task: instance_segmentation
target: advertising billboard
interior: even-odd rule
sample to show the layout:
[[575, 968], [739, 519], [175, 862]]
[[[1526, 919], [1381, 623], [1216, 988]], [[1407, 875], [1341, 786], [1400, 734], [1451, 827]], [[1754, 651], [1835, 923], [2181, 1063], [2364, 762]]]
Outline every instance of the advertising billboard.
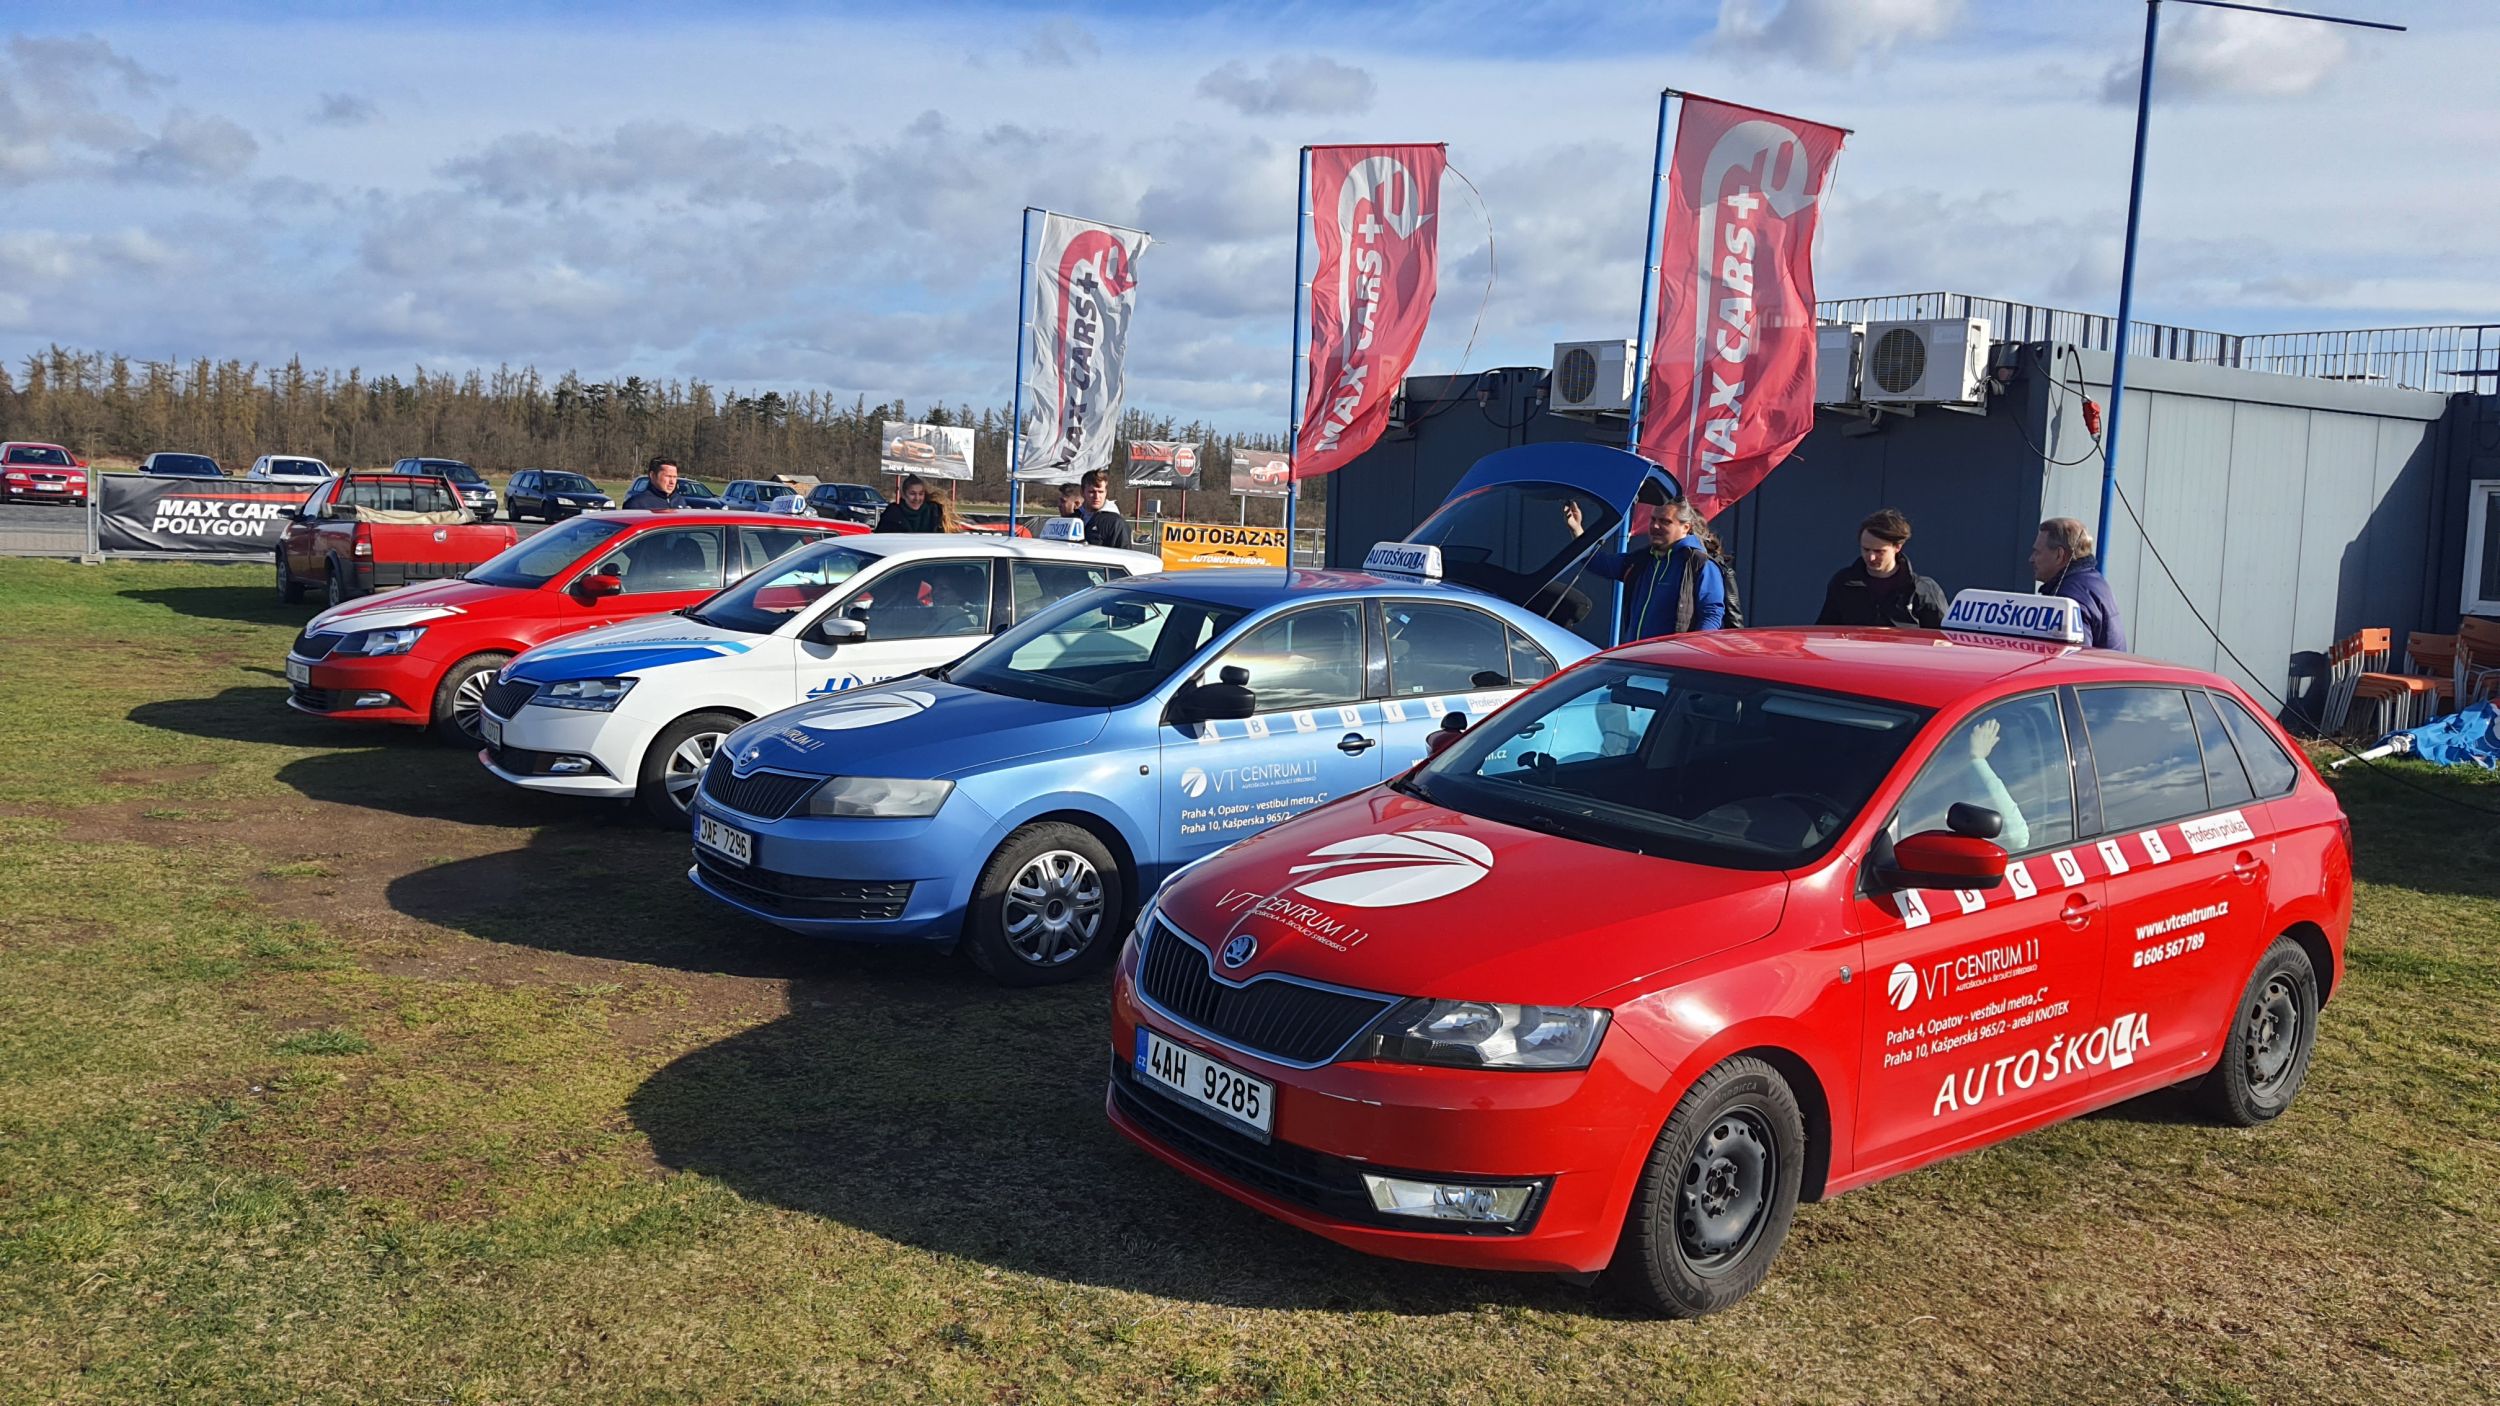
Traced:
[[973, 477], [974, 433], [971, 427], [939, 426], [913, 422], [884, 421], [881, 433], [880, 468], [885, 474], [914, 474], [924, 479], [969, 480]]

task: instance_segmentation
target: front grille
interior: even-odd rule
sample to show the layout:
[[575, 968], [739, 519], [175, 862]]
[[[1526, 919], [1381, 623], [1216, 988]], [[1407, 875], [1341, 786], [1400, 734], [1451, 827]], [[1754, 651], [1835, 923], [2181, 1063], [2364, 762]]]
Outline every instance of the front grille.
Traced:
[[753, 906], [790, 917], [861, 920], [890, 920], [902, 917], [914, 886], [914, 882], [825, 879], [756, 869], [740, 869], [724, 863], [698, 847], [693, 855], [705, 881]]
[[520, 708], [526, 705], [539, 689], [538, 684], [513, 680], [498, 676], [487, 688], [483, 696], [483, 707], [507, 721], [516, 716]]
[[1109, 1091], [1122, 1114], [1168, 1148], [1234, 1181], [1281, 1200], [1340, 1221], [1414, 1231], [1496, 1237], [1522, 1235], [1535, 1227], [1549, 1183], [1541, 1183], [1518, 1221], [1508, 1225], [1389, 1216], [1376, 1210], [1360, 1178], [1364, 1172], [1438, 1182], [1473, 1180], [1423, 1172], [1407, 1172], [1337, 1157], [1275, 1138], [1263, 1143], [1159, 1094], [1137, 1076], [1130, 1063], [1113, 1058]]
[[308, 630], [299, 634], [290, 646], [290, 653], [307, 660], [318, 660], [326, 657], [346, 636], [346, 632], [328, 632], [316, 633]]
[[736, 777], [725, 757], [716, 757], [704, 775], [703, 794], [728, 809], [769, 821], [783, 818], [800, 799], [825, 779], [821, 777], [760, 770], [745, 777]]
[[1138, 977], [1141, 992], [1178, 1019], [1240, 1048], [1285, 1062], [1308, 1065], [1328, 1062], [1393, 1004], [1391, 998], [1324, 989], [1269, 975], [1237, 986], [1219, 980], [1212, 971], [1208, 953], [1170, 924], [1158, 922], [1150, 933]]
[[[508, 773], [531, 776], [552, 775], [554, 763], [560, 760], [580, 760], [579, 755], [512, 747], [489, 748], [491, 758], [495, 765]], [[566, 773], [575, 776], [608, 775], [607, 769], [590, 758], [592, 770]]]
[[317, 688], [307, 684], [292, 685], [291, 698], [298, 705], [305, 708], [324, 712], [337, 710], [345, 706], [341, 692]]

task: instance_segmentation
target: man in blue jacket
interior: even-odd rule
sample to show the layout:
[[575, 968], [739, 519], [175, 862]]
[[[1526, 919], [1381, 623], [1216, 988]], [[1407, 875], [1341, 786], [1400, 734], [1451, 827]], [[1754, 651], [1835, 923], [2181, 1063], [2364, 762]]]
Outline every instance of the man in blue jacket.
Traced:
[[2041, 523], [2031, 552], [2030, 565], [2044, 593], [2074, 600], [2080, 605], [2089, 647], [2122, 651], [2128, 648], [2123, 621], [2109, 582], [2097, 567], [2094, 538], [2084, 523], [2072, 518], [2052, 518]]
[[[1724, 575], [1710, 556], [1702, 536], [1695, 531], [1689, 506], [1681, 500], [1653, 507], [1648, 525], [1646, 549], [1623, 553], [1603, 549], [1590, 558], [1589, 571], [1624, 584], [1623, 642], [1688, 631], [1721, 629], [1725, 621], [1726, 593]], [[1565, 502], [1564, 521], [1576, 540], [1583, 532], [1583, 515], [1577, 502]]]

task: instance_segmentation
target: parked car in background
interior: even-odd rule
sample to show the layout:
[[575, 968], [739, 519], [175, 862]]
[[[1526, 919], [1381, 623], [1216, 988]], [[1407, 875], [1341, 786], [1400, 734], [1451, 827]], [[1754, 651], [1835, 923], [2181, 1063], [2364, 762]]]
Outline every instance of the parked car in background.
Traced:
[[332, 605], [415, 582], [455, 577], [511, 546], [518, 538], [512, 528], [481, 523], [461, 504], [450, 481], [438, 475], [380, 471], [355, 471], [323, 482], [293, 514], [275, 551], [276, 586], [282, 602], [298, 602], [308, 589], [319, 588]]
[[530, 789], [595, 798], [637, 798], [653, 817], [684, 831], [689, 803], [722, 736], [751, 719], [804, 702], [944, 665], [1013, 623], [1096, 585], [1160, 569], [1158, 557], [1077, 544], [979, 541], [955, 535], [861, 534], [823, 541], [779, 559], [718, 595], [680, 613], [563, 638], [511, 660], [490, 692], [482, 760], [498, 777]]
[[62, 446], [42, 442], [0, 441], [0, 495], [10, 502], [32, 501], [86, 503], [89, 493], [87, 466]]
[[405, 474], [427, 474], [438, 475], [450, 481], [464, 506], [484, 520], [492, 520], [499, 510], [499, 499], [496, 490], [481, 472], [464, 461], [426, 457], [407, 457], [396, 461], [392, 471]]
[[759, 510], [780, 497], [792, 494], [796, 490], [776, 480], [745, 479], [730, 482], [721, 495], [725, 506], [735, 509]]
[[[681, 471], [679, 486], [682, 505], [689, 509], [720, 510], [728, 506], [720, 494], [701, 481], [684, 476]], [[628, 486], [623, 498], [629, 500], [648, 484], [648, 475], [637, 475]]]
[[296, 639], [285, 660], [292, 708], [337, 719], [433, 728], [444, 739], [477, 746], [479, 710], [504, 661], [528, 648], [573, 631], [675, 610], [695, 603], [787, 551], [850, 527], [749, 515], [692, 517], [685, 514], [619, 511], [580, 515], [542, 531], [455, 579], [324, 611]]
[[873, 525], [888, 503], [879, 490], [869, 485], [842, 483], [825, 483], [817, 485], [808, 495], [809, 506], [820, 517]]
[[551, 523], [579, 512], [612, 509], [618, 505], [584, 475], [565, 471], [527, 469], [515, 474], [506, 485], [505, 503], [508, 516], [515, 521], [532, 516]]
[[335, 471], [322, 460], [307, 456], [285, 455], [264, 455], [255, 460], [245, 475], [246, 479], [316, 482], [335, 477]]
[[1022, 523], [1011, 524], [1006, 514], [975, 514], [959, 517], [963, 530], [968, 533], [1002, 536], [1030, 537], [1035, 535], [1033, 529]]
[[228, 475], [213, 457], [193, 453], [160, 451], [151, 453], [142, 460], [139, 472], [146, 475], [195, 478], [222, 478]]

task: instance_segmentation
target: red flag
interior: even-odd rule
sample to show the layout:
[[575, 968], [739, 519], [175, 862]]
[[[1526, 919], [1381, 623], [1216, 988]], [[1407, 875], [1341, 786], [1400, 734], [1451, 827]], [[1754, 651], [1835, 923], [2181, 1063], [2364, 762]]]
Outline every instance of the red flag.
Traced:
[[1333, 472], [1369, 447], [1383, 430], [1393, 398], [1423, 336], [1437, 286], [1437, 215], [1446, 150], [1441, 146], [1316, 146], [1311, 153], [1311, 190], [1318, 259], [1311, 283], [1309, 380], [1291, 476], [1301, 479]]
[[1811, 256], [1822, 196], [1846, 134], [1839, 129], [1705, 99], [1684, 98], [1667, 192], [1658, 302], [1639, 451], [1675, 472], [1695, 508], [1709, 517], [1757, 486], [1812, 427], [1816, 340]]

